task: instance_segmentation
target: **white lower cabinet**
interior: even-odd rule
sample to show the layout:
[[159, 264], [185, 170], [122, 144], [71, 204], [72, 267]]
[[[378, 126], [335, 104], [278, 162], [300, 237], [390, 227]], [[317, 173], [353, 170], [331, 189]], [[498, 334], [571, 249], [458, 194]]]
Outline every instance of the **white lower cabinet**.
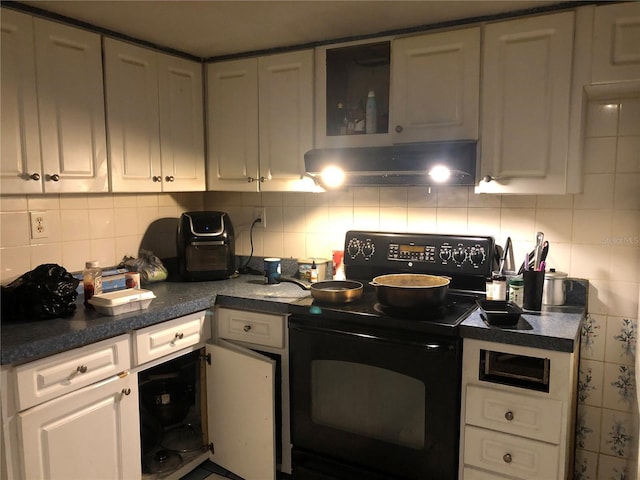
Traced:
[[140, 478], [140, 441], [138, 417], [138, 397], [135, 376], [124, 375], [112, 377], [77, 391], [42, 404], [18, 414], [18, 426], [24, 479], [70, 480], [101, 479], [107, 480]]
[[216, 333], [212, 340], [210, 311], [197, 312], [86, 346], [17, 366], [5, 366], [1, 369], [2, 443], [3, 447], [0, 476], [17, 480], [103, 480], [153, 478], [177, 480], [208, 459], [247, 480], [275, 480], [277, 469], [291, 474], [289, 422], [288, 345], [285, 315], [217, 308]]
[[577, 351], [562, 352], [469, 339], [464, 339], [461, 416], [460, 480], [512, 479], [533, 480], [570, 480], [573, 474], [574, 428], [577, 386]]

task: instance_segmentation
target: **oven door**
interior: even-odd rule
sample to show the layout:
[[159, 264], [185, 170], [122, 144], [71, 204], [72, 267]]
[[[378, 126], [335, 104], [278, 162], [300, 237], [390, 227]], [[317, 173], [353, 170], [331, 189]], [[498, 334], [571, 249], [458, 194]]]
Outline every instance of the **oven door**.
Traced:
[[[290, 318], [290, 335], [291, 409], [294, 478], [355, 478], [340, 476], [352, 467], [371, 470], [372, 474], [361, 478], [374, 478], [376, 471], [384, 478], [422, 479], [427, 478], [456, 478], [458, 453], [460, 394], [460, 371], [461, 349], [459, 339], [433, 337], [412, 334], [405, 337], [397, 332], [391, 335], [360, 328], [332, 328], [323, 322], [310, 325], [301, 318]], [[299, 473], [307, 471], [319, 472], [307, 476]]]

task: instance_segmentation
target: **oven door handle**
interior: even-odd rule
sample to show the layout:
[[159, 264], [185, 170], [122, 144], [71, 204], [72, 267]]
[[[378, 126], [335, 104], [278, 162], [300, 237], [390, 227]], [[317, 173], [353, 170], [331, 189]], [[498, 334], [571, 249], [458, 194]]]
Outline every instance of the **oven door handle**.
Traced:
[[444, 349], [448, 350], [454, 347], [449, 343], [441, 343], [435, 340], [418, 341], [414, 339], [410, 339], [404, 338], [402, 339], [362, 332], [350, 331], [326, 327], [317, 327], [306, 325], [302, 325], [290, 320], [289, 325], [289, 329], [295, 329], [303, 332], [306, 331], [313, 334], [336, 335], [345, 336], [361, 340], [376, 342], [388, 343], [406, 346], [412, 346], [421, 348], [426, 350], [433, 351]]

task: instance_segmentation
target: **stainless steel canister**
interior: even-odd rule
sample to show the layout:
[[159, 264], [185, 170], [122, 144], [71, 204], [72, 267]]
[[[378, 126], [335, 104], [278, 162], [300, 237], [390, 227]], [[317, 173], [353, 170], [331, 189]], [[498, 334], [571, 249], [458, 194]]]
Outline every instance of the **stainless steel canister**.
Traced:
[[566, 289], [567, 273], [559, 272], [551, 268], [549, 272], [545, 273], [543, 295], [542, 303], [545, 305], [564, 305], [566, 298]]

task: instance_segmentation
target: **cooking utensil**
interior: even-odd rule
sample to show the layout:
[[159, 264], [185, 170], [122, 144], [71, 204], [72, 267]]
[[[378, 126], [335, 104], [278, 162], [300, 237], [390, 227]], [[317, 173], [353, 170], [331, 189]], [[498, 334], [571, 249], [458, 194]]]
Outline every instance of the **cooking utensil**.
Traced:
[[[523, 271], [530, 270], [535, 270], [535, 255], [536, 249], [534, 248], [531, 252], [525, 255], [525, 260], [518, 270], [518, 275], [522, 275]], [[549, 250], [549, 244], [548, 240], [543, 242], [542, 252], [540, 258], [540, 262], [545, 261], [547, 257]]]
[[314, 299], [322, 303], [342, 304], [354, 301], [361, 297], [363, 290], [363, 283], [349, 280], [333, 280], [323, 281], [311, 284], [307, 284], [293, 278], [285, 277], [281, 277], [280, 282], [294, 283], [304, 290], [309, 290]]
[[188, 414], [193, 394], [193, 386], [179, 377], [179, 373], [176, 372], [143, 384], [140, 389], [142, 403], [146, 410], [164, 426], [173, 425], [183, 420]]
[[568, 277], [567, 273], [559, 272], [552, 268], [551, 270], [544, 275], [544, 285], [542, 301], [543, 305], [564, 305], [566, 298], [566, 281]]
[[444, 301], [449, 287], [450, 279], [446, 277], [433, 275], [421, 274], [390, 274], [375, 277], [369, 284], [375, 287], [378, 300], [381, 304], [392, 307], [399, 308], [409, 308], [436, 307], [442, 305]]
[[544, 232], [536, 232], [536, 244], [534, 250], [534, 270], [539, 270], [539, 266], [540, 264], [542, 251], [544, 240]]
[[513, 253], [512, 241], [510, 237], [507, 237], [504, 250], [503, 249], [503, 254], [500, 260], [499, 271], [499, 276], [503, 275], [506, 260], [509, 253], [509, 264], [512, 271], [515, 266], [514, 254]]

